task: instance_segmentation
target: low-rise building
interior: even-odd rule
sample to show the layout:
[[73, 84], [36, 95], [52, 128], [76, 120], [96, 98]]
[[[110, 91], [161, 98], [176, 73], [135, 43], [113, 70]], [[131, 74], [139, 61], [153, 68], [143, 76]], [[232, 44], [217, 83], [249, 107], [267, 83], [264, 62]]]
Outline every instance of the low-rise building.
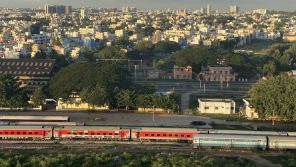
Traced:
[[174, 79], [192, 79], [192, 68], [191, 66], [183, 67], [179, 67], [175, 65], [174, 66], [173, 73]]
[[54, 59], [0, 59], [0, 74], [6, 74], [4, 73], [10, 74], [13, 76], [18, 77], [21, 83], [21, 87], [25, 87], [29, 94], [33, 92], [36, 88], [41, 87], [42, 87], [48, 84], [52, 75], [59, 70], [59, 68]]
[[200, 113], [213, 114], [234, 114], [235, 112], [235, 103], [233, 100], [229, 99], [198, 99], [199, 104], [199, 108], [198, 108]]
[[250, 99], [243, 99], [244, 104], [243, 109], [243, 115], [245, 115], [248, 119], [252, 119], [256, 118], [255, 119], [259, 118], [258, 115], [259, 114], [255, 112], [255, 108], [250, 105]]
[[202, 71], [201, 73], [204, 79], [204, 81], [235, 81], [235, 77], [237, 76], [237, 73], [233, 73], [232, 68], [233, 67], [226, 66], [214, 65], [216, 66], [211, 65], [213, 66], [208, 66], [208, 71]]

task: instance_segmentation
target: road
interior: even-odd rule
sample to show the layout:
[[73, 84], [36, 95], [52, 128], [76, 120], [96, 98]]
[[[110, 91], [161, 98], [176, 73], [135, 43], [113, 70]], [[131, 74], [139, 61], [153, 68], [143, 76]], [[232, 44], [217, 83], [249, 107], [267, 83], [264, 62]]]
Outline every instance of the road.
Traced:
[[[33, 115], [56, 116], [69, 116], [72, 122], [83, 122], [89, 125], [111, 125], [134, 126], [153, 126], [152, 114], [146, 114], [124, 113], [91, 113], [83, 112], [65, 111], [61, 112], [57, 111], [49, 111], [51, 112], [44, 111], [40, 112], [30, 111], [25, 112], [15, 111], [0, 111], [0, 115], [21, 115], [25, 116], [28, 115], [33, 116]], [[154, 126], [176, 126], [185, 127], [189, 126], [191, 121], [204, 121], [207, 123], [214, 121], [217, 123], [225, 123], [225, 121], [221, 120], [214, 119], [207, 117], [196, 116], [182, 115], [175, 115], [155, 114], [155, 119]], [[106, 118], [106, 121], [89, 121], [95, 118]], [[210, 128], [210, 126], [202, 126], [202, 128]]]

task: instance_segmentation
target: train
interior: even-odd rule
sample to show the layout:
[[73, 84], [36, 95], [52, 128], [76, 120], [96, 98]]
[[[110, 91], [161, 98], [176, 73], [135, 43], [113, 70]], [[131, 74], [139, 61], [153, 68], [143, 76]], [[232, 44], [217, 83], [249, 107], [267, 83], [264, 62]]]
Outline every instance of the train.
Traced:
[[270, 132], [264, 131], [260, 132], [254, 131], [240, 131], [216, 130], [208, 129], [210, 130], [191, 128], [172, 128], [150, 127], [122, 127], [100, 126], [24, 126], [4, 125], [0, 127], [0, 139], [3, 140], [71, 140], [75, 139], [94, 140], [121, 141], [155, 142], [181, 142], [192, 143], [193, 148], [216, 148], [214, 147], [223, 148], [241, 148], [272, 149], [296, 149], [296, 136], [289, 136], [289, 134], [294, 135], [294, 132]]
[[239, 148], [256, 149], [260, 149], [264, 150], [268, 149], [275, 150], [292, 150], [296, 149], [296, 137], [284, 136], [263, 136], [241, 135], [232, 135], [210, 134], [195, 134], [197, 135], [193, 135], [193, 148]]

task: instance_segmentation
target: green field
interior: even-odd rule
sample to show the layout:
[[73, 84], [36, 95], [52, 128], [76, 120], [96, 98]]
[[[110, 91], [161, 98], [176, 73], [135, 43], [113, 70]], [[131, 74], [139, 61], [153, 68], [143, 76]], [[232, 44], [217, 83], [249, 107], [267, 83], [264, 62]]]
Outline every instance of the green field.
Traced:
[[255, 53], [260, 54], [265, 54], [267, 49], [268, 49], [269, 46], [277, 43], [286, 43], [288, 42], [278, 41], [256, 41], [252, 42], [240, 48], [237, 49], [251, 50]]
[[267, 156], [260, 156], [263, 158], [275, 164], [280, 164], [284, 167], [295, 167], [296, 165], [296, 158], [294, 157], [283, 157]]

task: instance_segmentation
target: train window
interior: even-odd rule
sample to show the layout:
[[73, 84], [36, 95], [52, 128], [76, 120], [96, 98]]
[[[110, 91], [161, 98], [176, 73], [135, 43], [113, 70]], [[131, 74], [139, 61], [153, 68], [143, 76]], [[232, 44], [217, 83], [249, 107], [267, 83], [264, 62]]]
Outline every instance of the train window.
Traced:
[[149, 136], [149, 134], [145, 134], [145, 136]]
[[20, 132], [17, 132], [17, 134], [20, 134]]
[[103, 133], [103, 135], [106, 135], [106, 133]]
[[165, 137], [168, 135], [164, 134], [162, 135]]
[[32, 132], [29, 132], [29, 134], [32, 134]]
[[11, 132], [11, 134], [14, 134], [14, 132]]
[[100, 133], [97, 133], [97, 135], [100, 135]]
[[1, 135], [3, 133], [1, 132], [0, 132]]
[[26, 132], [23, 132], [23, 134], [26, 134]]
[[187, 135], [187, 137], [190, 137], [190, 135]]
[[95, 135], [95, 133], [91, 133], [91, 135]]
[[115, 135], [118, 135], [120, 133], [115, 133]]
[[160, 136], [160, 134], [157, 134], [157, 136]]
[[155, 134], [151, 134], [151, 136], [155, 136]]
[[112, 135], [112, 133], [109, 133], [109, 135]]
[[184, 135], [181, 135], [181, 137], [184, 137]]
[[73, 132], [73, 135], [77, 135], [77, 132]]
[[37, 133], [39, 132], [35, 132], [35, 135], [39, 134]]
[[175, 137], [178, 137], [178, 134], [175, 134]]
[[72, 132], [67, 132], [68, 135], [72, 134], [70, 133]]
[[169, 134], [169, 137], [172, 137], [172, 134]]
[[5, 132], [5, 134], [8, 134], [8, 132]]
[[79, 132], [79, 135], [83, 135], [83, 133], [81, 132]]
[[88, 132], [85, 132], [85, 135], [88, 135]]

